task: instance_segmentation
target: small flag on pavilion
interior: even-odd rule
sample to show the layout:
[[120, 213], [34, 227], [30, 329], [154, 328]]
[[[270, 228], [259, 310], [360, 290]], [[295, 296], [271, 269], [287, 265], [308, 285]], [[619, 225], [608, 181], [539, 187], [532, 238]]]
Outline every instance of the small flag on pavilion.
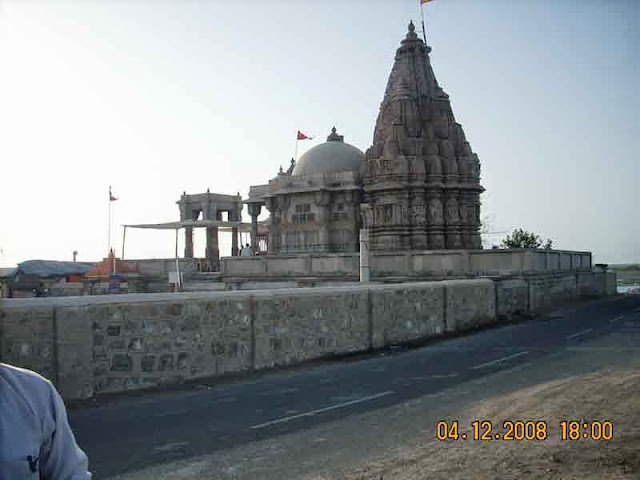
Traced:
[[306, 135], [300, 131], [298, 129], [297, 136], [297, 140], [300, 140], [313, 139], [313, 137], [310, 137]]
[[112, 202], [118, 200], [118, 198], [113, 196], [111, 191], [111, 187], [109, 187], [109, 201]]
[[421, 5], [431, 2], [433, 0], [420, 0]]

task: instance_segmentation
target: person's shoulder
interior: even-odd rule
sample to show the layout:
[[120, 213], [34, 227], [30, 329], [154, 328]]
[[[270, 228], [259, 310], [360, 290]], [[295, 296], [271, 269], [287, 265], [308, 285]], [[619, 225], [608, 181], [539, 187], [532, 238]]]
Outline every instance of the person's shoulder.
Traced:
[[0, 376], [7, 378], [15, 379], [17, 381], [24, 384], [32, 384], [47, 388], [50, 388], [51, 382], [39, 374], [31, 370], [26, 369], [7, 364], [0, 363]]
[[0, 363], [0, 380], [7, 384], [12, 391], [17, 395], [21, 397], [26, 401], [31, 404], [34, 399], [41, 399], [48, 398], [51, 393], [53, 386], [51, 382], [37, 373], [30, 370], [25, 369], [2, 363]]

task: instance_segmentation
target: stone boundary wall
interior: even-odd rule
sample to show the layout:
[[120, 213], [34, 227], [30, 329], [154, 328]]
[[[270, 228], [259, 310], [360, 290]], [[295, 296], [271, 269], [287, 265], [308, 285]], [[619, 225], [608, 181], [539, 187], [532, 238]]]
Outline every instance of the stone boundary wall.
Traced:
[[[461, 250], [415, 251], [384, 253], [372, 253], [371, 268], [373, 278], [379, 278], [399, 276], [410, 276], [495, 275], [518, 274], [562, 271], [591, 270], [592, 266], [591, 252], [586, 252], [533, 249], [497, 249], [493, 250]], [[221, 262], [221, 274], [224, 279], [252, 279], [318, 277], [335, 277], [358, 278], [359, 253], [343, 253], [327, 254], [319, 253], [300, 255], [248, 257], [222, 257]]]
[[508, 318], [514, 315], [534, 314], [548, 309], [565, 301], [583, 298], [594, 298], [616, 294], [616, 279], [615, 272], [611, 271], [593, 270], [594, 271], [562, 272], [547, 273], [509, 278], [497, 278], [496, 301], [499, 317]]
[[13, 299], [0, 301], [0, 360], [35, 370], [54, 382], [66, 399], [88, 398], [95, 395], [157, 386], [208, 377], [298, 363], [311, 359], [352, 352], [360, 352], [404, 342], [416, 341], [496, 323], [517, 313], [535, 312], [567, 299], [615, 294], [615, 275], [611, 272], [580, 272], [572, 274], [549, 274], [508, 278], [440, 281], [382, 285], [368, 284], [353, 286], [284, 289], [272, 291], [190, 292], [170, 294], [136, 294], [110, 296]]

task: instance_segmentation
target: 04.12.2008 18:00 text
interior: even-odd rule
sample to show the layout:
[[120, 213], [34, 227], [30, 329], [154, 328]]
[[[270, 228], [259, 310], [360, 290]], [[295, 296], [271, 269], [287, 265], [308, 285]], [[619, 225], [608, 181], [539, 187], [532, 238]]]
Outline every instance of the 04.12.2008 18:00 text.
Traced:
[[[497, 440], [512, 441], [544, 441], [550, 438], [550, 428], [546, 421], [503, 421], [500, 427], [495, 426], [491, 421], [471, 421], [469, 432], [461, 430], [459, 421], [439, 421], [436, 426], [436, 439], [442, 441], [466, 440], [483, 441], [493, 441]], [[611, 421], [601, 421], [581, 422], [573, 420], [559, 422], [557, 430], [560, 440], [565, 441], [591, 440], [596, 441], [609, 441], [613, 439], [613, 426]]]

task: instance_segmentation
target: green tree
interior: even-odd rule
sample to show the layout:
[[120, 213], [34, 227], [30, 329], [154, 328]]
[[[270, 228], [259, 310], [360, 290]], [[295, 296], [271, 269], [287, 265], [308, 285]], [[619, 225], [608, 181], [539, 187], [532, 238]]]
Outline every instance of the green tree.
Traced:
[[501, 248], [508, 249], [531, 248], [538, 249], [536, 248], [553, 249], [553, 242], [551, 239], [543, 240], [543, 238], [534, 232], [528, 232], [521, 228], [514, 230], [511, 235], [507, 235], [501, 242]]

